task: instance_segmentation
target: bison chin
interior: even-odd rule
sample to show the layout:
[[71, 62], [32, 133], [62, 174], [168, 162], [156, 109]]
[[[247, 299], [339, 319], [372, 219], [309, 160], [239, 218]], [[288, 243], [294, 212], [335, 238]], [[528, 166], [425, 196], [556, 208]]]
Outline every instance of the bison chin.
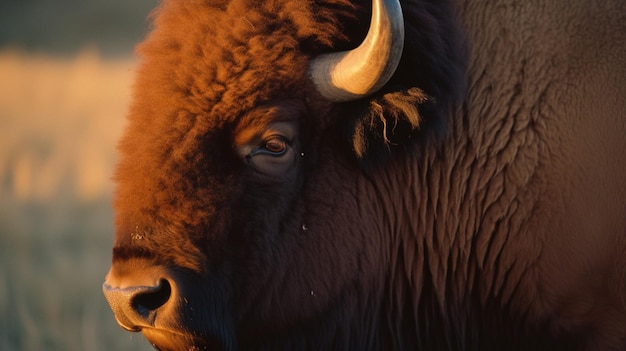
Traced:
[[192, 336], [166, 332], [158, 329], [148, 328], [143, 328], [142, 332], [144, 336], [153, 346], [156, 350], [163, 351], [176, 351], [183, 350], [187, 351], [214, 350], [225, 350], [226, 348], [217, 340], [211, 340], [211, 338], [202, 337], [201, 339]]

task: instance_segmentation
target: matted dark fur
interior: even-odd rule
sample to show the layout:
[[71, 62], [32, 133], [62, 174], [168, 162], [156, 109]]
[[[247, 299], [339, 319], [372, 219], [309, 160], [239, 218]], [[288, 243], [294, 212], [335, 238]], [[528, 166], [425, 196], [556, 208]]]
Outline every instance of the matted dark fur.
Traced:
[[[391, 80], [374, 96], [347, 103], [330, 103], [317, 93], [308, 75], [308, 62], [318, 54], [357, 47], [367, 32], [371, 9], [370, 0], [231, 0], [164, 0], [153, 14], [153, 29], [138, 49], [141, 60], [116, 173], [115, 217], [116, 229], [112, 268], [107, 283], [125, 287], [135, 279], [160, 281], [159, 294], [145, 293], [129, 302], [145, 320], [136, 325], [159, 350], [513, 350], [626, 349], [626, 240], [626, 196], [624, 147], [624, 85], [625, 65], [625, 6], [618, 0], [597, 4], [557, 1], [541, 6], [512, 2], [401, 0], [407, 37], [401, 63]], [[271, 125], [284, 121], [295, 130], [288, 161], [257, 165], [245, 148]], [[595, 123], [588, 122], [592, 110], [600, 116]]]

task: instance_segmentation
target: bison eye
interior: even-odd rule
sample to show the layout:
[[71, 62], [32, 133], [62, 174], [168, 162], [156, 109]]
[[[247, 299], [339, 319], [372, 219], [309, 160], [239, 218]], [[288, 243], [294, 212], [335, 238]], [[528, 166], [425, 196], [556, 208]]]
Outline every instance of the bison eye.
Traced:
[[272, 136], [264, 141], [260, 146], [255, 149], [251, 151], [248, 157], [254, 156], [258, 154], [264, 154], [277, 157], [284, 155], [287, 151], [289, 145], [289, 141], [285, 138], [281, 136]]
[[271, 181], [285, 179], [281, 177], [291, 174], [298, 160], [295, 156], [299, 147], [297, 123], [291, 120], [280, 120], [275, 122], [271, 122], [264, 126], [252, 125], [249, 126], [245, 125], [234, 133], [234, 145], [238, 154], [243, 160], [252, 170], [257, 171], [253, 174], [264, 176], [271, 176]]

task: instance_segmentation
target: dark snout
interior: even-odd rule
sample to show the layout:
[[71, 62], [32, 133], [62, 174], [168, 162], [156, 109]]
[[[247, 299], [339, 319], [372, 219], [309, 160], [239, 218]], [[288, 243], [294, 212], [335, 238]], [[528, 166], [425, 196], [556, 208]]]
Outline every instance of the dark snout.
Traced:
[[103, 293], [121, 327], [127, 330], [136, 332], [146, 328], [162, 328], [165, 321], [160, 319], [165, 318], [175, 310], [177, 289], [174, 277], [166, 268], [152, 265], [148, 261], [136, 260], [129, 260], [124, 262], [116, 263], [108, 273], [103, 286]]

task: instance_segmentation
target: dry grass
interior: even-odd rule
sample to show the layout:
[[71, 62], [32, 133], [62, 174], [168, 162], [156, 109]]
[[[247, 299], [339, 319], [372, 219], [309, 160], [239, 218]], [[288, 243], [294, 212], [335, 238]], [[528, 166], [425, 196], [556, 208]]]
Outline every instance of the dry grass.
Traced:
[[135, 62], [131, 58], [105, 62], [94, 52], [86, 51], [76, 57], [68, 59], [26, 55], [18, 52], [0, 52], [0, 171], [0, 350], [151, 350], [140, 334], [130, 334], [118, 328], [101, 292], [101, 284], [109, 266], [112, 235], [112, 212], [110, 206], [111, 183], [109, 179], [116, 158], [115, 143], [123, 126]]

